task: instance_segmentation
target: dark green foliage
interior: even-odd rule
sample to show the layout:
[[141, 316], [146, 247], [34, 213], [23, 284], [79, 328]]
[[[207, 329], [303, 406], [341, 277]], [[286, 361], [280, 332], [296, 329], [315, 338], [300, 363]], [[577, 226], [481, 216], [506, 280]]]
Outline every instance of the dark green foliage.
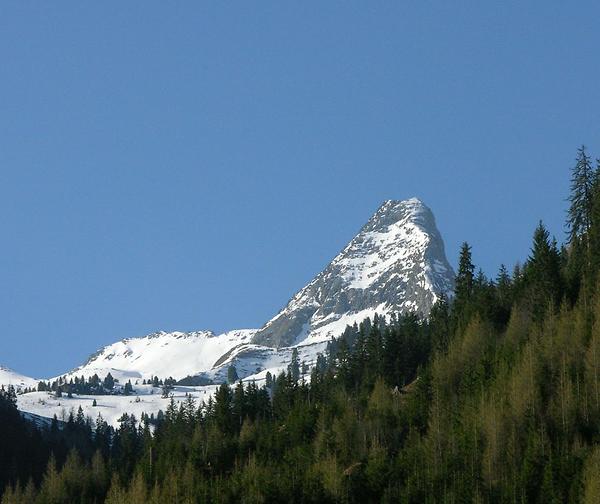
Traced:
[[239, 379], [236, 367], [233, 365], [228, 366], [227, 381], [230, 385], [238, 381]]
[[[15, 391], [0, 391], [0, 489], [4, 487], [3, 503], [105, 502], [250, 502], [354, 503], [385, 502], [418, 503], [448, 502], [525, 503], [600, 502], [600, 294], [593, 286], [600, 252], [587, 245], [600, 240], [600, 189], [594, 185], [594, 202], [588, 215], [580, 199], [584, 186], [580, 168], [574, 173], [569, 224], [573, 232], [569, 244], [560, 250], [541, 222], [535, 231], [530, 257], [510, 275], [503, 265], [493, 281], [474, 269], [468, 244], [462, 246], [454, 300], [439, 298], [426, 321], [413, 314], [369, 319], [350, 327], [319, 356], [306, 381], [296, 350], [286, 373], [273, 377], [267, 372], [265, 386], [238, 382], [237, 372], [203, 405], [189, 397], [178, 403], [172, 397], [166, 412], [137, 419], [125, 413], [116, 432], [98, 416], [94, 432], [82, 411], [72, 412], [64, 426], [55, 419], [47, 429], [40, 430], [20, 417], [15, 407]], [[39, 385], [55, 391], [104, 386], [98, 378]], [[152, 378], [152, 385], [171, 387], [175, 381]]]
[[450, 309], [448, 301], [445, 295], [442, 295], [434, 305], [431, 310], [429, 316], [430, 337], [431, 341], [432, 349], [436, 351], [443, 352], [447, 349], [450, 336]]
[[461, 246], [458, 270], [456, 277], [453, 305], [453, 325], [454, 329], [463, 328], [468, 321], [472, 313], [470, 302], [472, 297], [474, 284], [474, 274], [475, 268], [472, 262], [471, 248], [465, 241]]
[[585, 146], [581, 146], [578, 150], [575, 165], [572, 171], [571, 182], [571, 191], [569, 199], [570, 204], [568, 215], [567, 223], [569, 231], [569, 242], [573, 242], [574, 239], [587, 235], [589, 232], [591, 224], [592, 204], [592, 196], [597, 176], [592, 166], [592, 159], [586, 154]]
[[110, 373], [108, 373], [104, 380], [103, 384], [105, 389], [110, 390], [112, 390], [114, 386], [114, 379]]
[[549, 234], [541, 221], [534, 233], [532, 251], [525, 267], [524, 280], [524, 285], [526, 300], [535, 319], [540, 320], [549, 308], [555, 308], [561, 300], [563, 291], [563, 285], [559, 252], [555, 241], [550, 241]]
[[299, 356], [297, 348], [293, 348], [291, 357], [291, 361], [288, 367], [288, 372], [290, 373], [293, 380], [296, 381], [300, 378], [300, 365]]
[[133, 393], [133, 388], [130, 380], [128, 380], [124, 387], [124, 395], [131, 395], [132, 391]]
[[37, 386], [37, 391], [53, 391], [59, 397], [66, 392], [70, 398], [74, 394], [98, 395], [113, 394], [130, 394], [133, 390], [130, 381], [122, 388], [115, 387], [115, 380], [109, 372], [103, 381], [95, 374], [87, 379], [83, 376], [70, 379], [68, 383], [61, 377], [51, 382], [46, 382], [40, 381]]
[[214, 383], [212, 379], [202, 375], [196, 375], [194, 376], [188, 376], [184, 378], [177, 381], [177, 385], [188, 386], [202, 386], [211, 385]]

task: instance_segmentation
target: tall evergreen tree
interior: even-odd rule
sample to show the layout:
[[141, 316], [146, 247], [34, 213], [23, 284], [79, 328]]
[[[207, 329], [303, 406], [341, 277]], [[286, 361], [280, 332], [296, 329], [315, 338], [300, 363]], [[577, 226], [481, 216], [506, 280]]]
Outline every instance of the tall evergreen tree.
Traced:
[[130, 395], [133, 391], [132, 385], [130, 380], [128, 380], [125, 385], [124, 388], [124, 395]]
[[288, 366], [288, 370], [293, 380], [296, 381], [300, 378], [300, 365], [299, 356], [297, 348], [293, 348], [291, 357], [291, 361]]
[[509, 273], [504, 264], [502, 264], [496, 277], [494, 293], [495, 296], [496, 312], [497, 321], [503, 326], [508, 322], [513, 301], [514, 292], [513, 291], [513, 282]]
[[461, 246], [458, 273], [456, 278], [455, 291], [455, 298], [459, 301], [468, 300], [472, 293], [474, 278], [474, 272], [475, 268], [472, 262], [471, 248], [466, 241]]
[[575, 166], [572, 171], [571, 182], [571, 193], [569, 199], [570, 204], [567, 221], [569, 234], [569, 241], [572, 242], [583, 235], [587, 235], [589, 231], [591, 223], [592, 203], [592, 197], [596, 175], [593, 169], [591, 159], [587, 154], [583, 144], [578, 150]]
[[591, 213], [589, 237], [587, 242], [589, 246], [589, 261], [590, 285], [595, 286], [598, 271], [600, 270], [600, 159], [597, 159], [597, 162], [591, 198]]
[[112, 390], [114, 387], [114, 379], [110, 372], [109, 372], [104, 379], [103, 384], [104, 388], [108, 390]]
[[239, 379], [236, 367], [233, 364], [228, 367], [227, 378], [227, 380], [229, 384], [233, 384], [237, 382]]
[[437, 351], [444, 351], [447, 349], [450, 337], [449, 333], [450, 329], [450, 315], [448, 301], [446, 295], [442, 293], [430, 311], [429, 318], [429, 329], [432, 348]]
[[457, 327], [466, 325], [470, 316], [470, 304], [473, 292], [474, 282], [474, 275], [475, 267], [472, 261], [471, 248], [466, 241], [461, 246], [458, 271], [455, 282], [453, 309], [454, 329], [456, 330]]
[[549, 305], [556, 305], [560, 300], [562, 289], [562, 281], [560, 271], [560, 257], [555, 240], [550, 240], [548, 232], [541, 220], [534, 233], [531, 254], [525, 268], [525, 280], [527, 287], [527, 294], [532, 313], [535, 319], [540, 320]]

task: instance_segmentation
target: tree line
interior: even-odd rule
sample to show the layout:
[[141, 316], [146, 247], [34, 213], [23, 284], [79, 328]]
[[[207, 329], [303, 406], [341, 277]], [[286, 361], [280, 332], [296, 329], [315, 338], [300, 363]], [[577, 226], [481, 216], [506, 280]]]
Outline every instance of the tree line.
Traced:
[[[535, 503], [600, 502], [600, 196], [600, 162], [594, 164], [584, 148], [580, 148], [572, 171], [566, 243], [559, 245], [541, 222], [535, 227], [529, 256], [510, 271], [503, 265], [493, 279], [474, 266], [470, 245], [462, 244], [453, 298], [440, 298], [426, 320], [412, 314], [369, 319], [348, 328], [331, 343], [304, 380], [301, 363], [293, 359], [287, 371], [260, 387], [253, 383], [222, 384], [207, 403], [197, 403], [190, 397], [178, 404], [173, 399], [160, 418], [123, 416], [118, 430], [75, 415], [68, 426], [39, 429], [20, 417], [7, 393], [0, 394], [0, 429], [11, 429], [14, 444], [0, 446], [0, 484], [6, 485], [2, 503], [42, 503], [103, 502], [111, 503], [276, 502], [354, 503], [377, 502], [530, 502]], [[39, 446], [35, 460], [23, 457], [19, 444]]]

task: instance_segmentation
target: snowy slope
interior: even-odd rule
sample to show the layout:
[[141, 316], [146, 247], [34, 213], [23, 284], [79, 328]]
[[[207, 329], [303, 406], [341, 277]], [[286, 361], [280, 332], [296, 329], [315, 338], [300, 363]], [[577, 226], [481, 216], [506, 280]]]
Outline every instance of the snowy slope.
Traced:
[[[116, 395], [74, 395], [71, 399], [64, 395], [58, 398], [47, 392], [36, 392], [18, 395], [17, 402], [19, 410], [28, 414], [51, 418], [56, 415], [59, 420], [66, 420], [72, 410], [75, 414], [80, 405], [85, 415], [95, 420], [99, 414], [111, 425], [118, 427], [118, 420], [123, 413], [134, 414], [139, 421], [142, 413], [152, 414], [156, 415], [159, 410], [165, 411], [171, 398], [163, 398], [159, 390], [146, 386], [134, 386], [136, 393], [130, 396]], [[195, 387], [186, 387], [176, 386], [173, 392], [173, 398], [178, 403], [186, 400], [186, 394], [192, 397], [198, 406], [202, 401], [206, 402], [214, 392], [217, 386]], [[93, 406], [94, 399], [98, 405]]]
[[155, 333], [144, 337], [126, 339], [100, 349], [82, 366], [66, 374], [67, 378], [97, 374], [102, 378], [109, 372], [120, 381], [148, 379], [152, 376], [182, 378], [189, 375], [201, 375], [218, 380], [225, 378], [228, 365], [235, 364], [241, 377], [262, 376], [268, 370], [284, 369], [291, 355], [291, 347], [298, 347], [302, 359], [311, 365], [331, 338], [340, 335], [346, 326], [373, 316], [410, 311], [417, 311], [426, 315], [440, 293], [449, 294], [453, 287], [454, 274], [445, 257], [443, 242], [435, 224], [433, 213], [419, 200], [415, 198], [405, 201], [385, 201], [359, 232], [323, 271], [293, 297], [285, 308], [259, 330], [240, 330], [217, 335], [209, 331], [191, 332]]
[[187, 333], [183, 332], [159, 332], [143, 337], [126, 339], [102, 348], [92, 355], [85, 364], [62, 376], [69, 378], [76, 376], [89, 377], [96, 374], [102, 378], [109, 372], [121, 382], [148, 379], [152, 376], [163, 378], [172, 377], [177, 379], [211, 370], [220, 357], [234, 347], [250, 341], [256, 330], [237, 330], [217, 335], [209, 331], [204, 331]]
[[364, 319], [367, 315], [397, 313], [416, 311], [426, 316], [440, 293], [448, 294], [452, 291], [454, 283], [454, 273], [445, 256], [444, 245], [431, 210], [416, 198], [404, 201], [385, 201], [358, 234], [333, 260], [326, 268], [292, 298], [287, 306], [254, 335], [254, 342], [262, 345], [278, 347], [322, 341], [340, 333], [347, 324]]
[[[346, 326], [373, 316], [414, 311], [426, 316], [440, 294], [450, 295], [454, 285], [454, 273], [445, 256], [444, 245], [431, 210], [416, 198], [404, 201], [387, 200], [326, 268], [294, 296], [284, 308], [260, 329], [237, 330], [218, 335], [209, 331], [157, 333], [142, 337], [126, 339], [104, 347], [91, 356], [85, 364], [61, 376], [69, 378], [96, 374], [102, 378], [109, 372], [122, 383], [131, 379], [140, 401], [131, 396], [103, 396], [97, 407], [92, 408], [93, 396], [75, 396], [71, 398], [55, 398], [44, 392], [19, 396], [19, 406], [23, 411], [44, 416], [61, 415], [71, 407], [82, 405], [84, 411], [94, 417], [99, 412], [113, 424], [123, 412], [152, 413], [164, 408], [167, 400], [160, 397], [160, 391], [139, 384], [152, 376], [180, 378], [199, 375], [220, 382], [225, 380], [229, 365], [235, 365], [239, 376], [247, 380], [264, 380], [267, 371], [275, 374], [287, 368], [293, 348], [298, 349], [300, 360], [311, 366], [332, 337], [340, 336]], [[189, 393], [199, 399], [205, 399], [215, 390], [210, 387], [176, 387], [176, 397]], [[14, 373], [0, 370], [0, 380], [20, 381], [27, 386], [35, 385], [36, 381]]]
[[38, 380], [22, 375], [6, 367], [0, 366], [0, 386], [8, 387], [10, 385], [14, 386], [16, 390], [26, 388], [35, 387], [37, 386]]
[[266, 372], [285, 369], [294, 347], [298, 350], [300, 359], [312, 366], [318, 354], [324, 351], [329, 340], [340, 335], [348, 324], [359, 323], [369, 316], [416, 311], [425, 316], [441, 293], [450, 296], [454, 285], [454, 273], [446, 258], [442, 239], [431, 210], [416, 198], [404, 201], [385, 201], [360, 231], [326, 268], [292, 298], [286, 307], [254, 334], [251, 343], [245, 343], [231, 349], [218, 361], [211, 375], [217, 379], [226, 376], [225, 371], [230, 364], [235, 365], [239, 375], [250, 378], [263, 377]]

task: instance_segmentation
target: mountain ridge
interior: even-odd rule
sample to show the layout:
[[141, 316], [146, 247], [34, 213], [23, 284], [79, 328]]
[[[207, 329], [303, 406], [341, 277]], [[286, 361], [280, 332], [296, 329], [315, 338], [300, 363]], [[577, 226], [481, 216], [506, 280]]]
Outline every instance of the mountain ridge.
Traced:
[[418, 197], [407, 200], [385, 200], [358, 233], [313, 280], [295, 294], [284, 308], [254, 335], [253, 341], [262, 345], [280, 347], [299, 343], [298, 339], [304, 329], [317, 329], [326, 325], [327, 319], [338, 319], [345, 313], [379, 306], [381, 310], [388, 312], [417, 311], [426, 316], [439, 294], [449, 295], [453, 290], [454, 273], [446, 258], [443, 242], [430, 209]]
[[234, 330], [219, 334], [206, 330], [187, 332], [172, 332], [158, 331], [142, 337], [126, 338], [98, 349], [83, 364], [59, 376], [66, 377], [104, 375], [109, 372], [119, 380], [142, 380], [154, 375], [179, 379], [189, 375], [203, 375], [216, 380], [225, 379], [227, 366], [235, 365], [242, 378], [262, 378], [269, 369], [275, 372], [285, 368], [295, 346], [303, 360], [310, 366], [330, 339], [341, 334], [346, 326], [372, 316], [416, 311], [425, 316], [439, 295], [452, 293], [454, 273], [445, 256], [444, 245], [431, 210], [417, 197], [406, 200], [385, 200], [359, 231], [322, 271], [292, 297], [285, 307], [259, 329]]

